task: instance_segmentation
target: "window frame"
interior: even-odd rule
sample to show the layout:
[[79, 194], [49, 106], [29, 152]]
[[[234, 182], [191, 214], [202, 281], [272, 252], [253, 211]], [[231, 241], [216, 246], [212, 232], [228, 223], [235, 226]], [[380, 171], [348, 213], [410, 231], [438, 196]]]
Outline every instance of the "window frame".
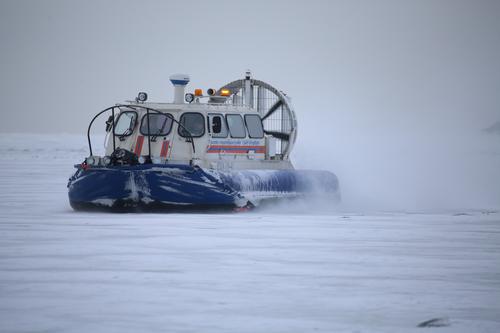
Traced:
[[[202, 113], [198, 112], [185, 112], [180, 115], [178, 125], [178, 131], [177, 131], [180, 136], [184, 138], [191, 138], [189, 137], [197, 138], [202, 137], [204, 136], [206, 132], [205, 128], [206, 126], [205, 118], [206, 118]], [[182, 135], [181, 130], [184, 130], [182, 120], [183, 116], [187, 114], [196, 114], [201, 115], [201, 116], [203, 119], [203, 128], [202, 126], [203, 131], [201, 135], [191, 135], [193, 134], [186, 136]]]
[[[130, 110], [126, 110], [121, 112], [120, 113], [114, 124], [113, 129], [113, 135], [121, 137], [127, 137], [133, 134], [134, 132], [135, 127], [137, 126], [138, 118], [138, 114], [136, 111]], [[124, 113], [125, 114], [127, 113], [133, 113], [135, 116], [135, 120], [133, 126], [128, 125], [130, 126], [126, 129], [131, 131], [130, 132], [129, 134], [117, 134], [116, 131], [116, 126]]]
[[[228, 129], [229, 136], [232, 138], [242, 139], [247, 138], [247, 130], [245, 124], [245, 122], [241, 114], [226, 114], [225, 116]], [[229, 125], [229, 121], [226, 119], [230, 116], [238, 116], [242, 121], [243, 128], [245, 133], [243, 137], [239, 137], [235, 136], [231, 133], [231, 129]]]
[[[245, 114], [244, 117], [244, 123], [247, 130], [248, 136], [250, 138], [256, 139], [260, 139], [264, 138], [264, 129], [262, 121], [262, 118], [257, 114]], [[251, 135], [248, 125], [247, 121], [247, 117], [251, 117], [257, 117], [260, 121], [262, 131], [262, 135], [261, 136], [257, 136], [255, 137]]]
[[[207, 116], [207, 125], [208, 133], [212, 135], [213, 138], [219, 139], [228, 138], [229, 134], [229, 128], [225, 117], [224, 114], [220, 113], [208, 113]], [[224, 123], [226, 131], [226, 132], [225, 136], [214, 136], [214, 133], [212, 132], [211, 125], [211, 117], [214, 116], [219, 116]]]
[[162, 113], [154, 112], [150, 112], [149, 115], [158, 115], [156, 116], [163, 115], [167, 117], [167, 118], [171, 118], [171, 124], [169, 129], [165, 135], [164, 133], [158, 134], [145, 134], [142, 130], [142, 125], [145, 118], [147, 117], [148, 113], [146, 113], [142, 116], [140, 124], [139, 129], [140, 134], [146, 136], [156, 136], [154, 137], [161, 136], [168, 136], [172, 131], [173, 126], [174, 122], [174, 118], [172, 114], [168, 113]]

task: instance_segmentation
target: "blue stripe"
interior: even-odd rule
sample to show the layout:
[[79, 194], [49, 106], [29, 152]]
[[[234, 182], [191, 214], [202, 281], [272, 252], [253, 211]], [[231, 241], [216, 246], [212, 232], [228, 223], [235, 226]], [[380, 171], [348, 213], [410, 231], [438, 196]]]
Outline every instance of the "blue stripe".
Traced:
[[169, 80], [173, 83], [171, 84], [178, 85], [187, 85], [189, 81], [190, 80]]

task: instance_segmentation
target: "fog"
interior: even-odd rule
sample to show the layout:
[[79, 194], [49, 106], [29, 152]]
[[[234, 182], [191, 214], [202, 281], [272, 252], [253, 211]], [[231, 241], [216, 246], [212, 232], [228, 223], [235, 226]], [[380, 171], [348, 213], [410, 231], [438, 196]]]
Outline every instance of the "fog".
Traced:
[[342, 189], [344, 210], [415, 210], [500, 209], [500, 134], [494, 131], [483, 131], [500, 120], [500, 1], [251, 1], [243, 3], [227, 1], [143, 1], [87, 2], [65, 1], [1, 1], [0, 6], [0, 72], [0, 95], [3, 105], [0, 132], [75, 133], [83, 135], [92, 116], [109, 105], [135, 97], [138, 91], [147, 91], [152, 101], [170, 101], [174, 95], [167, 76], [178, 72], [191, 74], [190, 89], [216, 87], [242, 76], [249, 68], [256, 78], [269, 82], [291, 96], [299, 119], [299, 134], [292, 160], [298, 168], [329, 169], [338, 175]]

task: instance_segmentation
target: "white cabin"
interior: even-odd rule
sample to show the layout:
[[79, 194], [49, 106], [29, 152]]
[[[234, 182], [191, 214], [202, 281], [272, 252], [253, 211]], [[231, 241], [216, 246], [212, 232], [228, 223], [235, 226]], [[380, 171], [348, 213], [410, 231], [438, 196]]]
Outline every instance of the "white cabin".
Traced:
[[133, 152], [139, 157], [141, 162], [160, 164], [189, 164], [217, 170], [262, 169], [294, 169], [288, 157], [295, 141], [297, 125], [294, 112], [286, 95], [264, 82], [252, 79], [248, 72], [245, 79], [234, 81], [217, 90], [209, 88], [204, 96], [200, 88], [185, 95], [184, 88], [189, 81], [188, 75], [175, 75], [170, 78], [175, 88], [174, 103], [150, 103], [145, 101], [147, 95], [141, 92], [137, 99], [117, 106], [112, 126], [108, 126], [108, 136], [105, 155], [110, 156], [114, 150], [120, 148]]

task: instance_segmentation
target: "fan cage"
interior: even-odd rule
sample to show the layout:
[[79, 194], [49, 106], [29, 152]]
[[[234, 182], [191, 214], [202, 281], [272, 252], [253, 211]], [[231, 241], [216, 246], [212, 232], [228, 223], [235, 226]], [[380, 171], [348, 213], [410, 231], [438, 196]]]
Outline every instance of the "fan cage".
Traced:
[[[263, 120], [263, 126], [265, 131], [280, 132], [280, 133], [291, 134], [293, 127], [293, 122], [290, 111], [285, 103], [281, 103], [281, 105], [271, 114]], [[253, 84], [251, 88], [251, 106], [258, 111], [258, 112], [263, 118], [271, 108], [281, 100], [276, 94], [265, 87], [259, 85]], [[232, 98], [227, 100], [226, 103], [241, 106], [246, 105], [245, 97], [243, 95], [243, 89], [239, 88], [237, 91], [233, 91]], [[276, 154], [283, 154], [288, 144], [288, 141], [283, 139], [275, 138], [276, 150]]]

